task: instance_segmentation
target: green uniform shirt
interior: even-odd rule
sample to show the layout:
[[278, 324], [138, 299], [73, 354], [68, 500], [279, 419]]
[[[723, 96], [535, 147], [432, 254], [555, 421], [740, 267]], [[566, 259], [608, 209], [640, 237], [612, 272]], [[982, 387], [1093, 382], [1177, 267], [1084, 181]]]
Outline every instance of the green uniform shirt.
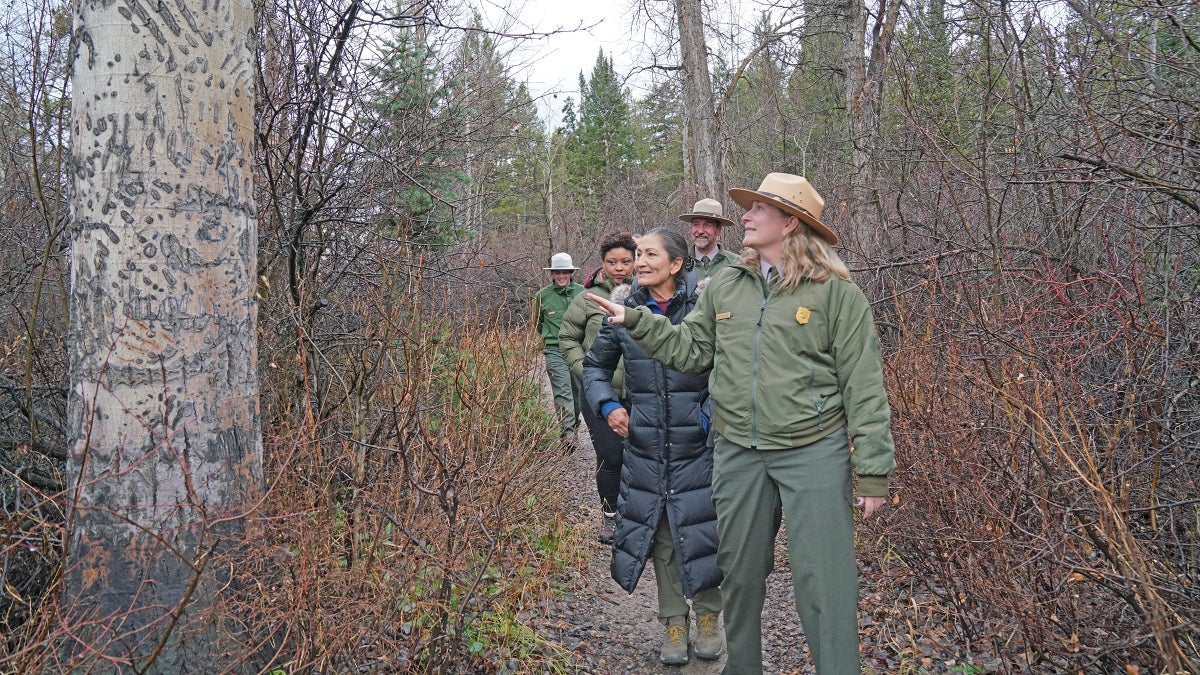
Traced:
[[584, 290], [582, 285], [573, 282], [565, 286], [558, 286], [553, 283], [543, 288], [534, 296], [533, 313], [537, 328], [546, 347], [559, 345], [559, 333], [562, 320], [572, 300]]
[[[693, 270], [698, 282], [702, 280], [713, 276], [719, 270], [738, 263], [740, 259], [738, 255], [719, 247], [712, 259], [705, 256], [696, 258]], [[696, 252], [693, 248], [693, 254]]]
[[794, 290], [769, 292], [759, 272], [737, 264], [712, 277], [693, 312], [677, 327], [645, 308], [627, 309], [624, 324], [638, 344], [668, 368], [695, 373], [711, 367], [709, 390], [714, 406], [713, 427], [732, 443], [762, 450], [799, 447], [813, 443], [845, 425], [855, 449], [852, 460], [859, 478], [859, 493], [865, 496], [886, 496], [887, 477], [895, 470], [889, 408], [884, 388], [881, 351], [868, 301], [856, 284], [836, 278], [821, 283], [806, 281]]

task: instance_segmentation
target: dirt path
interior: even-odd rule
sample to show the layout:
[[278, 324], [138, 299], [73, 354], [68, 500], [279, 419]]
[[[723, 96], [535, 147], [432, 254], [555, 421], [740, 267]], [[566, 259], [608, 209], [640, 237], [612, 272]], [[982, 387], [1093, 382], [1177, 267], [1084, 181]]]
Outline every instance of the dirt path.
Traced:
[[572, 511], [564, 516], [566, 520], [584, 532], [586, 541], [591, 542], [587, 571], [574, 577], [567, 596], [557, 599], [550, 610], [550, 624], [556, 623], [561, 647], [575, 654], [581, 672], [598, 673], [672, 673], [704, 675], [721, 673], [724, 665], [724, 657], [718, 661], [702, 661], [693, 655], [686, 666], [664, 666], [658, 662], [659, 648], [664, 630], [657, 620], [657, 597], [653, 565], [648, 563], [635, 593], [627, 594], [609, 575], [610, 548], [596, 541], [600, 511], [594, 480], [595, 458], [588, 435], [581, 425], [576, 450], [563, 458], [568, 464], [568, 490], [572, 497]]
[[[705, 661], [692, 657], [686, 666], [663, 666], [658, 659], [663, 630], [657, 619], [657, 597], [653, 566], [648, 564], [635, 592], [629, 595], [613, 581], [609, 573], [610, 549], [595, 540], [600, 514], [594, 479], [595, 457], [587, 433], [581, 427], [576, 450], [563, 458], [568, 465], [568, 490], [572, 497], [572, 510], [564, 518], [583, 531], [591, 546], [586, 572], [575, 576], [566, 596], [556, 599], [548, 609], [549, 622], [560, 637], [560, 646], [574, 654], [582, 673], [671, 673], [695, 675], [714, 675], [722, 672], [726, 660]], [[791, 575], [783, 557], [777, 556], [779, 563], [768, 579], [768, 599], [764, 617], [764, 665], [767, 672], [799, 675], [814, 672], [807, 662], [807, 650], [792, 604]]]
[[[701, 661], [693, 655], [686, 666], [664, 666], [657, 661], [664, 628], [657, 621], [656, 587], [652, 563], [648, 563], [635, 593], [627, 595], [609, 575], [610, 549], [596, 541], [600, 513], [594, 478], [595, 456], [586, 430], [581, 423], [575, 449], [563, 457], [570, 507], [563, 520], [580, 531], [589, 545], [587, 565], [572, 575], [564, 595], [544, 600], [537, 624], [540, 633], [574, 657], [576, 672], [602, 675], [656, 673], [705, 675], [722, 673], [725, 660]], [[909, 668], [918, 673], [938, 673], [973, 664], [965, 673], [991, 673], [1002, 669], [1000, 662], [974, 658], [949, 635], [943, 616], [925, 594], [914, 591], [913, 579], [897, 575], [898, 570], [882, 571], [860, 553], [859, 568], [862, 587], [859, 606], [864, 673], [894, 673]], [[790, 572], [782, 533], [776, 544], [776, 566], [767, 581], [767, 597], [763, 618], [763, 666], [767, 674], [808, 675], [815, 673], [793, 603]]]

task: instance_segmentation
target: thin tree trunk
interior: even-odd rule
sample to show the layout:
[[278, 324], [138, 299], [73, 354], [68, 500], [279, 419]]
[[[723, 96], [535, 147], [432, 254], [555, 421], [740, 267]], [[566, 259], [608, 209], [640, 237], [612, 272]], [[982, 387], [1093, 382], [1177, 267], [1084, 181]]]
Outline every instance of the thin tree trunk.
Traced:
[[859, 236], [861, 245], [868, 254], [876, 248], [882, 227], [883, 214], [878, 194], [876, 163], [882, 129], [880, 121], [883, 85], [889, 51], [900, 4], [897, 0], [879, 0], [878, 21], [874, 26], [870, 55], [866, 54], [867, 15], [864, 0], [846, 0], [844, 7], [843, 61], [845, 69], [845, 98], [852, 148], [851, 196], [849, 203], [850, 230]]
[[67, 465], [72, 499], [63, 609], [79, 643], [65, 647], [69, 657], [112, 660], [142, 672], [217, 672], [245, 656], [222, 647], [223, 626], [215, 616], [229, 567], [219, 557], [239, 540], [246, 504], [263, 478], [256, 366], [256, 304], [254, 296], [257, 238], [253, 192], [253, 15], [250, 1], [230, 0], [216, 4], [138, 3], [79, 0], [76, 5], [72, 127], [74, 166], [69, 347], [71, 362], [70, 423], [76, 440]]
[[683, 98], [691, 134], [690, 158], [695, 173], [692, 177], [704, 196], [722, 200], [724, 196], [718, 128], [713, 89], [708, 65], [701, 0], [676, 0], [676, 5], [681, 49]]

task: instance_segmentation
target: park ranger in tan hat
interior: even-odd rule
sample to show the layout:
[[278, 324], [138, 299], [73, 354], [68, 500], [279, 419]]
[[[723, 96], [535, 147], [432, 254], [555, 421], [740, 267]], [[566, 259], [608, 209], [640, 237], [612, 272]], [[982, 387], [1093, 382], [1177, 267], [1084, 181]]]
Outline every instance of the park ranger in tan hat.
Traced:
[[679, 215], [680, 220], [691, 224], [691, 235], [694, 246], [693, 255], [695, 262], [694, 271], [698, 282], [711, 276], [720, 269], [736, 262], [739, 258], [735, 253], [722, 249], [718, 242], [724, 226], [733, 224], [732, 220], [724, 217], [721, 203], [715, 199], [705, 198], [696, 202], [691, 212]]
[[889, 477], [896, 467], [880, 345], [868, 300], [834, 249], [836, 234], [822, 219], [825, 201], [803, 176], [770, 172], [756, 189], [734, 188], [729, 196], [745, 210], [742, 258], [710, 280], [694, 309], [677, 326], [645, 307], [628, 307], [588, 296], [650, 356], [665, 367], [687, 373], [711, 369], [708, 384], [714, 442], [712, 491], [718, 529], [718, 565], [725, 574], [721, 585], [727, 648], [726, 674], [762, 674], [762, 623], [767, 575], [775, 564], [774, 547], [782, 513], [785, 524], [795, 603], [819, 675], [860, 675], [860, 649], [856, 609], [859, 594], [854, 542], [854, 506], [866, 519], [887, 503]]

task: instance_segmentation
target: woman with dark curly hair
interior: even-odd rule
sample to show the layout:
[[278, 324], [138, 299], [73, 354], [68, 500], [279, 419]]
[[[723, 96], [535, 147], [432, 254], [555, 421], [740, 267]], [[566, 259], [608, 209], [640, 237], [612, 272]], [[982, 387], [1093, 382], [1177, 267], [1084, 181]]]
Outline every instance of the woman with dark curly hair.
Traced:
[[[622, 459], [623, 440], [589, 406], [583, 405], [583, 417], [589, 431], [596, 457], [596, 483], [602, 509], [599, 539], [601, 543], [611, 544], [613, 539]], [[575, 380], [582, 382], [584, 356], [593, 344], [603, 324], [604, 313], [581, 294], [572, 303], [565, 313], [559, 334], [559, 347]], [[617, 287], [627, 287], [634, 265], [637, 246], [630, 232], [614, 232], [606, 236], [600, 244], [601, 268], [584, 283], [589, 292], [608, 299]], [[623, 373], [619, 370], [612, 383], [614, 391], [619, 398], [622, 394]]]

